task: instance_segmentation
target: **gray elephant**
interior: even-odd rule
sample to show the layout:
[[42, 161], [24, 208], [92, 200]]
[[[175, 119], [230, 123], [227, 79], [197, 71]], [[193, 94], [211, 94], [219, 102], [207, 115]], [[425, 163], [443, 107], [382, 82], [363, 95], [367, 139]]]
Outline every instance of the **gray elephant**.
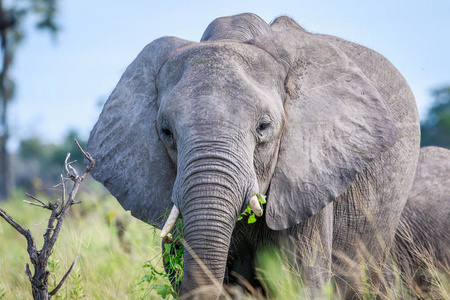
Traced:
[[[289, 17], [279, 17], [269, 25], [252, 13], [216, 19], [208, 26], [199, 43], [165, 36], [148, 44], [127, 69], [107, 102], [89, 138], [88, 150], [97, 161], [93, 177], [103, 183], [122, 205], [136, 217], [161, 228], [169, 212], [168, 222], [161, 233], [163, 237], [181, 212], [184, 235], [184, 276], [181, 289], [182, 297], [218, 298], [223, 282], [234, 282], [236, 273], [253, 285], [258, 285], [254, 270], [258, 252], [268, 247], [282, 248], [312, 286], [319, 286], [341, 270], [348, 272], [339, 274], [337, 281], [340, 292], [347, 298], [360, 291], [351, 275], [356, 267], [348, 261], [358, 261], [364, 247], [371, 262], [383, 264], [383, 254], [390, 247], [400, 215], [411, 187], [419, 152], [419, 122], [414, 98], [405, 80], [387, 60], [372, 50], [336, 37], [308, 33]], [[237, 220], [248, 204], [261, 217], [253, 224]], [[255, 197], [259, 193], [267, 195], [267, 205], [262, 209]]]
[[431, 290], [430, 282], [427, 278], [427, 269], [431, 267], [447, 273], [450, 269], [450, 150], [437, 147], [425, 147], [420, 150], [418, 165], [410, 195], [403, 211], [395, 238], [395, 247], [393, 247], [393, 254], [400, 268], [407, 286], [415, 286], [419, 288], [413, 294], [420, 291], [424, 297]]

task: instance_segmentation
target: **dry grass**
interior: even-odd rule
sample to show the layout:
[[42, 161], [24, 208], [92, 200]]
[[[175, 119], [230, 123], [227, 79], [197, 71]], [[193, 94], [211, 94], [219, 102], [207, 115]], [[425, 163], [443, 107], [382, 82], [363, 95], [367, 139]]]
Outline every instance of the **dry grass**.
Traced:
[[[65, 225], [51, 262], [55, 273], [49, 278], [58, 281], [78, 253], [79, 258], [74, 272], [59, 294], [58, 299], [160, 299], [156, 291], [145, 283], [139, 284], [147, 271], [142, 266], [150, 259], [159, 256], [161, 252], [159, 234], [148, 225], [133, 218], [122, 209], [112, 197], [90, 195], [85, 194], [80, 196], [84, 203], [76, 207]], [[437, 260], [434, 253], [416, 244], [412, 252], [414, 258], [421, 266], [405, 273], [405, 268], [399, 260], [397, 251], [392, 251], [384, 265], [369, 259], [369, 252], [362, 246], [359, 257], [364, 257], [364, 264], [360, 259], [353, 260], [340, 256], [351, 268], [330, 274], [334, 278], [350, 278], [355, 286], [349, 287], [360, 292], [358, 299], [414, 299], [420, 297], [427, 299], [450, 299], [450, 266]], [[333, 281], [318, 289], [311, 289], [302, 280], [298, 270], [290, 264], [284, 253], [271, 249], [258, 254], [257, 275], [268, 293], [267, 299], [341, 299]], [[0, 220], [0, 299], [30, 299], [30, 285], [24, 271], [27, 259], [25, 240], [6, 223]], [[46, 216], [46, 212], [22, 203], [23, 195], [17, 195], [5, 203], [1, 203], [2, 207], [26, 227], [31, 228], [36, 238], [41, 237]], [[223, 292], [224, 298], [237, 297], [244, 299], [262, 299], [261, 291], [248, 285], [245, 292], [239, 287], [230, 287]], [[155, 264], [159, 271], [164, 270], [160, 260]], [[317, 257], [311, 260], [310, 267], [314, 268]], [[169, 284], [168, 279], [162, 279], [158, 284]], [[412, 242], [411, 236], [404, 234], [405, 238]], [[321, 248], [319, 244], [316, 251], [320, 256]], [[221, 284], [217, 283], [211, 288], [216, 289]], [[328, 271], [320, 269], [318, 273]]]

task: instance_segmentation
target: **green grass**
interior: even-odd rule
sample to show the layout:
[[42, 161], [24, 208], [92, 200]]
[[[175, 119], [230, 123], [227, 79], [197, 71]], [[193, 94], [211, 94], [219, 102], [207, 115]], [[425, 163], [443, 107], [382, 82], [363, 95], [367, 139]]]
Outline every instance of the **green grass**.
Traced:
[[[68, 280], [55, 298], [60, 299], [161, 299], [160, 289], [171, 285], [166, 276], [159, 276], [157, 272], [163, 272], [159, 231], [148, 225], [132, 217], [129, 213], [125, 212], [115, 199], [97, 187], [95, 193], [80, 193], [77, 199], [84, 201], [79, 205], [73, 206], [65, 222], [59, 239], [49, 262], [49, 285], [54, 288], [71, 264], [74, 258], [78, 255], [78, 261]], [[31, 299], [31, 287], [25, 272], [25, 264], [29, 263], [25, 239], [1, 218], [0, 221], [0, 299]], [[323, 291], [310, 291], [288, 265], [282, 254], [276, 251], [268, 251], [260, 254], [257, 275], [269, 293], [269, 299], [317, 299], [317, 293], [320, 292], [320, 299], [339, 299], [332, 285], [324, 287]], [[47, 220], [49, 212], [22, 202], [25, 197], [23, 192], [17, 192], [6, 202], [1, 202], [0, 206], [26, 228], [30, 228], [40, 249]], [[444, 272], [433, 267], [432, 256], [418, 252], [417, 256], [422, 255], [428, 268], [428, 279], [433, 289], [425, 299], [450, 299], [450, 267]], [[383, 291], [377, 290], [380, 299], [408, 299], [406, 291], [411, 288], [405, 286], [399, 278], [399, 271], [393, 262], [389, 259], [395, 280], [395, 284]], [[373, 287], [365, 272], [365, 268], [361, 265], [361, 272], [355, 275], [360, 277], [366, 292], [360, 299], [375, 299]], [[259, 299], [256, 290], [253, 297], [244, 294], [243, 299]], [[384, 270], [378, 270], [381, 277]], [[243, 293], [237, 289], [235, 293]], [[149, 279], [152, 274], [156, 277]]]
[[[142, 299], [160, 299], [155, 293], [147, 293], [145, 284], [137, 285], [145, 274], [143, 266], [146, 261], [160, 254], [160, 242], [159, 233], [152, 227], [132, 217], [129, 213], [125, 212], [115, 199], [103, 193], [102, 197], [91, 194], [80, 194], [79, 200], [84, 200], [81, 204], [73, 206], [64, 224], [49, 264], [49, 270], [54, 270], [49, 279], [50, 286], [57, 284], [70, 266], [74, 258], [78, 255], [78, 260], [75, 267], [70, 276], [58, 294], [57, 299]], [[1, 218], [0, 221], [0, 299], [31, 299], [31, 286], [25, 272], [25, 264], [29, 262], [25, 239]], [[43, 235], [49, 213], [43, 209], [31, 206], [22, 202], [25, 198], [24, 193], [16, 193], [6, 202], [0, 203], [1, 207], [25, 228], [31, 229], [39, 249], [42, 245]], [[124, 228], [122, 238], [119, 234], [120, 228]]]

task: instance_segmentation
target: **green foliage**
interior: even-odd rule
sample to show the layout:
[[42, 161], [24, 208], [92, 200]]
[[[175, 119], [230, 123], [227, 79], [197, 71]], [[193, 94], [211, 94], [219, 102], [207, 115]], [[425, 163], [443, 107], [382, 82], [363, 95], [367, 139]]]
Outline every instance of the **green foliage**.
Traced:
[[[137, 284], [139, 285], [143, 283], [148, 283], [149, 287], [146, 291], [145, 295], [153, 290], [160, 296], [164, 299], [170, 299], [170, 297], [176, 299], [178, 298], [176, 293], [173, 289], [171, 285], [167, 283], [169, 281], [169, 277], [164, 270], [162, 270], [154, 266], [151, 261], [150, 261], [143, 265], [143, 267], [147, 274], [143, 276], [141, 281]], [[165, 281], [162, 284], [161, 281]], [[144, 297], [140, 298], [144, 300]]]
[[[242, 220], [244, 217], [248, 216], [247, 222], [248, 224], [255, 223], [256, 221], [256, 217], [249, 205], [248, 205], [245, 211], [238, 217], [238, 221]], [[258, 193], [257, 196], [262, 208], [264, 207], [264, 204], [266, 204], [266, 196]]]
[[257, 254], [257, 264], [256, 268], [258, 277], [260, 278], [261, 282], [268, 294], [267, 299], [319, 299], [328, 300], [339, 299], [336, 295], [335, 287], [332, 283], [324, 285], [319, 289], [306, 286], [301, 277], [301, 276], [289, 262], [284, 253], [278, 249], [274, 248], [267, 248]]
[[450, 87], [443, 88], [434, 90], [432, 94], [434, 98], [432, 106], [425, 121], [421, 123], [421, 146], [429, 146], [431, 145], [443, 147], [450, 149]]
[[164, 259], [164, 263], [169, 267], [167, 267], [174, 275], [174, 284], [177, 285], [181, 284], [183, 276], [184, 270], [184, 262], [183, 258], [184, 252], [184, 246], [181, 242], [179, 237], [172, 242], [164, 244], [164, 251], [163, 255]]
[[68, 152], [71, 153], [71, 160], [76, 160], [82, 162], [85, 158], [74, 142], [74, 138], [78, 140], [82, 148], [86, 147], [87, 142], [79, 138], [79, 134], [74, 130], [70, 130], [61, 144], [45, 144], [38, 137], [34, 137], [27, 139], [21, 141], [18, 153], [20, 158], [24, 160], [33, 160], [40, 161], [43, 165], [50, 166], [57, 165], [62, 166]]
[[27, 18], [34, 19], [36, 28], [40, 30], [47, 30], [53, 34], [54, 34], [58, 31], [59, 27], [55, 21], [57, 12], [57, 0], [19, 0], [17, 1], [12, 1], [13, 5], [11, 5], [11, 0], [6, 3], [10, 5], [2, 4], [2, 10], [7, 12], [7, 13], [15, 22], [7, 29], [11, 36], [13, 38], [9, 40], [11, 47], [15, 49], [25, 36], [23, 26]]
[[47, 262], [47, 270], [48, 270], [50, 274], [48, 280], [49, 286], [49, 290], [53, 290], [58, 284], [59, 283], [56, 277], [56, 273], [60, 268], [59, 260], [56, 259], [52, 256], [50, 256], [48, 261]]
[[[86, 297], [83, 290], [82, 283], [83, 281], [81, 273], [79, 269], [75, 268], [71, 273], [68, 280], [64, 283], [63, 290], [61, 290], [55, 295], [57, 299], [63, 300], [68, 299], [80, 299]], [[51, 255], [47, 263], [48, 271], [50, 272], [49, 281], [49, 291], [53, 290], [58, 284], [60, 279], [56, 275], [61, 268], [59, 261], [52, 256]]]
[[57, 9], [56, 4], [57, 0], [31, 0], [32, 9], [35, 13], [39, 15], [40, 19], [35, 26], [39, 29], [46, 29], [54, 33], [58, 31], [58, 27], [54, 20]]
[[6, 294], [6, 292], [3, 287], [1, 283], [0, 284], [0, 300], [4, 299], [4, 298]]
[[[147, 261], [143, 266], [146, 274], [142, 278], [138, 285], [147, 284], [147, 288], [143, 289], [145, 296], [152, 291], [156, 291], [156, 293], [164, 299], [178, 299], [178, 295], [176, 290], [172, 287], [180, 287], [182, 282], [184, 271], [184, 262], [183, 258], [184, 252], [184, 247], [181, 242], [182, 234], [182, 225], [181, 216], [174, 231], [176, 236], [173, 240], [171, 236], [166, 240], [171, 241], [164, 243], [162, 253], [156, 256], [151, 260]], [[164, 260], [164, 264], [166, 271], [160, 265], [160, 260]]]
[[83, 290], [82, 283], [83, 279], [79, 270], [80, 269], [74, 269], [70, 275], [69, 290], [69, 299], [80, 299], [86, 297]]

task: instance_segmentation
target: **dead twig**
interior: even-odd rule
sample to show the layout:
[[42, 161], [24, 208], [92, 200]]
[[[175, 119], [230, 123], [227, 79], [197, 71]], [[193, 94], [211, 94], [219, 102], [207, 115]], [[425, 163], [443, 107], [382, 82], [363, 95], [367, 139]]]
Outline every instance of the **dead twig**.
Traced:
[[55, 288], [54, 290], [49, 293], [49, 295], [50, 297], [56, 294], [62, 286], [65, 281], [68, 277], [73, 268], [77, 261], [78, 257], [78, 255], [77, 255], [74, 260], [70, 267], [59, 283]]
[[[33, 299], [48, 299], [57, 293], [69, 275], [77, 261], [78, 255], [74, 260], [71, 266], [53, 291], [48, 292], [48, 279], [49, 273], [47, 270], [47, 262], [52, 252], [54, 246], [58, 238], [64, 221], [72, 205], [81, 203], [81, 201], [75, 201], [75, 197], [82, 182], [95, 165], [95, 161], [90, 154], [84, 151], [79, 144], [77, 140], [74, 141], [89, 163], [83, 173], [79, 175], [74, 167], [70, 166], [76, 161], [69, 161], [70, 153], [66, 156], [65, 163], [65, 169], [67, 173], [67, 177], [61, 176], [61, 182], [57, 185], [61, 185], [62, 198], [50, 203], [46, 204], [34, 196], [28, 194], [26, 195], [38, 203], [23, 200], [28, 204], [51, 210], [51, 214], [44, 235], [44, 244], [40, 251], [37, 250], [34, 238], [30, 230], [26, 229], [18, 223], [2, 209], [0, 207], [0, 216], [16, 230], [26, 238], [29, 257], [34, 268], [34, 275], [32, 275], [29, 264], [27, 262], [25, 272], [30, 280], [32, 287]], [[66, 183], [70, 179], [74, 184], [66, 200]]]
[[62, 210], [64, 206], [65, 200], [66, 190], [66, 186], [65, 184], [66, 180], [65, 180], [63, 175], [61, 173], [61, 184], [60, 182], [61, 188], [61, 205], [60, 209], [57, 214], [58, 216], [61, 215]]
[[38, 260], [38, 256], [37, 254], [35, 241], [33, 236], [30, 230], [26, 229], [18, 223], [2, 209], [0, 207], [0, 216], [8, 223], [17, 231], [25, 237], [27, 241], [27, 250], [30, 258], [32, 262], [37, 262]]
[[27, 195], [28, 197], [33, 199], [34, 200], [38, 202], [45, 207], [46, 206], [47, 206], [45, 203], [34, 196], [28, 193], [26, 193], [26, 197]]
[[47, 209], [51, 209], [46, 205], [43, 205], [34, 203], [29, 201], [23, 200], [23, 202], [28, 204], [31, 205], [36, 206]]

